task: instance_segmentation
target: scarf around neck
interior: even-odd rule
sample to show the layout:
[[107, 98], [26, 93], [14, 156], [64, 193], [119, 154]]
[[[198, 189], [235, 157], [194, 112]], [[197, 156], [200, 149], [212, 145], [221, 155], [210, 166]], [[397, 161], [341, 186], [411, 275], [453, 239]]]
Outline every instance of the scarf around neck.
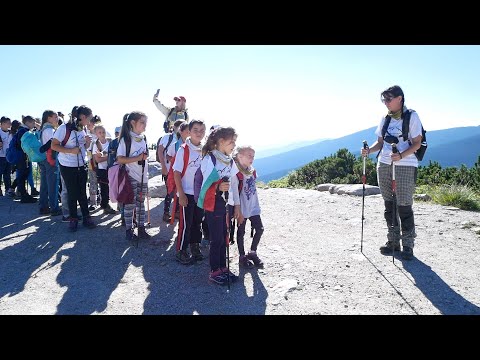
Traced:
[[216, 158], [218, 160], [221, 162], [225, 165], [229, 165], [232, 159], [231, 157], [221, 152], [216, 149], [215, 148], [212, 152], [212, 153]]
[[396, 112], [393, 112], [389, 111], [387, 115], [388, 115], [392, 118], [396, 120], [399, 120], [401, 118], [402, 114], [403, 113], [407, 111], [407, 107], [404, 105], [402, 106], [404, 107]]
[[247, 176], [249, 176], [253, 175], [254, 169], [253, 167], [243, 168], [242, 166], [236, 157], [233, 158], [239, 171], [243, 174]]
[[202, 148], [202, 145], [200, 144], [197, 146], [192, 143], [190, 138], [187, 138], [186, 143], [192, 151], [201, 152]]

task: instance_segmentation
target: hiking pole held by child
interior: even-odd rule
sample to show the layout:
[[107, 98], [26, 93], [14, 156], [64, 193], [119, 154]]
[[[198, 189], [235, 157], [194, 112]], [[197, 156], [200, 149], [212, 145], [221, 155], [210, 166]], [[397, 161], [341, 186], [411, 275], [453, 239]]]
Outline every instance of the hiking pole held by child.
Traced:
[[[227, 267], [227, 292], [231, 291], [230, 290], [230, 268], [229, 251], [230, 239], [229, 241], [230, 226], [229, 213], [228, 204], [228, 200], [229, 192], [227, 191], [223, 191], [222, 196], [225, 202], [226, 214], [226, 227], [227, 225], [226, 237]], [[221, 182], [229, 182], [229, 178], [227, 177], [223, 177]]]
[[[395, 226], [395, 221], [397, 217], [397, 209], [396, 190], [395, 169], [395, 163], [392, 159], [392, 196], [393, 200], [392, 221], [392, 226]], [[397, 147], [395, 143], [391, 143], [392, 149], [392, 153], [397, 153], [398, 151]], [[394, 259], [395, 247], [394, 245], [392, 248], [392, 261], [394, 264]]]
[[[363, 156], [363, 166], [362, 181], [363, 185], [362, 200], [362, 216], [361, 237], [361, 253], [363, 253], [363, 243], [364, 223], [364, 206], [365, 194], [366, 174], [366, 156]], [[363, 143], [363, 149], [368, 150], [368, 145], [366, 140], [364, 140]]]
[[[141, 184], [139, 198], [140, 206], [142, 206], [143, 200], [143, 190], [144, 178], [145, 160], [142, 159], [142, 160], [138, 162], [141, 163], [142, 169], [141, 180]], [[136, 242], [136, 246], [138, 249], [139, 236], [137, 236]], [[138, 224], [138, 229], [139, 229], [141, 225], [143, 228], [144, 224]], [[140, 219], [140, 214], [139, 216], [139, 221]]]

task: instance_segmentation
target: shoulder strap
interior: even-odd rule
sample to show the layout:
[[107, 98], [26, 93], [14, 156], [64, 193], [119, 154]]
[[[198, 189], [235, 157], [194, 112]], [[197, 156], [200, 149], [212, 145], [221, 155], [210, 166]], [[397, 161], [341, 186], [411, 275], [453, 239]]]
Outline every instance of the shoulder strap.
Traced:
[[409, 128], [410, 124], [411, 112], [415, 110], [407, 110], [404, 114], [404, 116], [402, 126], [402, 136], [404, 141], [408, 141]]
[[182, 179], [186, 171], [189, 160], [189, 148], [187, 144], [185, 143], [181, 145], [183, 147], [184, 151], [184, 155], [183, 160], [184, 164], [183, 165], [183, 169], [181, 175]]
[[96, 143], [98, 151], [101, 152], [102, 152], [102, 146], [99, 139], [97, 139]]
[[125, 139], [124, 137], [124, 139], [126, 146], [126, 157], [129, 157], [131, 148], [131, 138], [128, 138], [128, 142], [126, 137]]
[[173, 132], [170, 136], [166, 146], [163, 151], [165, 154], [169, 146], [173, 140], [174, 133], [173, 135]]
[[244, 177], [242, 173], [239, 170], [236, 175], [238, 179], [238, 193], [240, 194], [242, 190], [243, 186], [243, 181]]
[[71, 128], [71, 127], [67, 125], [65, 126], [66, 132], [65, 136], [62, 142], [61, 143], [62, 146], [64, 147], [68, 141], [71, 134], [72, 129]]
[[175, 107], [172, 107], [169, 112], [167, 116], [167, 121], [168, 119], [174, 111], [175, 109]]
[[382, 138], [386, 136], [385, 135], [386, 133], [391, 120], [391, 118], [388, 114], [385, 118], [384, 124], [382, 130]]

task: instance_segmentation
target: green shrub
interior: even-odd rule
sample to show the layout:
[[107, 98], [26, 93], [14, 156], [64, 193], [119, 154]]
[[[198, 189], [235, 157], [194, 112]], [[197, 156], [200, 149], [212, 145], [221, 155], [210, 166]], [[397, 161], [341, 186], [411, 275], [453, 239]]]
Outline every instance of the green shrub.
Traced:
[[450, 206], [454, 206], [464, 210], [480, 211], [480, 198], [477, 193], [470, 188], [465, 186], [453, 185], [443, 185], [432, 188], [429, 195], [432, 197], [433, 201], [442, 205]]

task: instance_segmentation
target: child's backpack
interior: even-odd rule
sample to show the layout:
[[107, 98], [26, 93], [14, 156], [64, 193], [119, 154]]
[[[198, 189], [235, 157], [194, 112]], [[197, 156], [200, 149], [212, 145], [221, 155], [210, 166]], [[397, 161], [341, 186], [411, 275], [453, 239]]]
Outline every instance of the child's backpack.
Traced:
[[[408, 141], [411, 146], [411, 143], [408, 137], [409, 129], [411, 114], [415, 110], [408, 109], [404, 114], [402, 126], [402, 135], [404, 141]], [[416, 158], [417, 156], [418, 161], [422, 161], [428, 146], [426, 136], [426, 132], [422, 126], [422, 135], [421, 146], [415, 153]], [[382, 129], [382, 138], [386, 139], [385, 138], [386, 133], [391, 120], [391, 118], [388, 114], [385, 118], [384, 125]]]
[[[172, 160], [171, 165], [169, 171], [167, 175], [167, 193], [175, 195], [176, 193], [176, 186], [174, 178], [173, 167], [176, 158], [176, 154]], [[184, 152], [183, 163], [184, 163], [181, 175], [182, 179], [186, 171], [189, 159], [189, 148], [188, 146], [185, 142], [182, 146], [184, 150]]]
[[[127, 204], [132, 204], [134, 201], [134, 193], [130, 182], [128, 178], [128, 173], [125, 164], [120, 164], [116, 163], [116, 151], [118, 148], [118, 143], [115, 150], [115, 159], [113, 165], [108, 168], [109, 196], [110, 200], [114, 203], [117, 202]], [[126, 147], [126, 157], [129, 157], [130, 152], [131, 148], [131, 140], [124, 139]], [[119, 144], [119, 138], [114, 140], [118, 140]]]
[[[165, 133], [169, 133], [171, 122], [169, 119], [171, 115], [176, 109], [175, 107], [172, 107], [169, 112], [164, 122], [163, 127]], [[186, 110], [183, 111], [185, 121], [187, 121], [188, 115]], [[176, 116], [175, 119], [176, 121]]]
[[39, 138], [39, 132], [26, 131], [21, 138], [21, 147], [22, 149], [28, 157], [31, 162], [41, 162], [46, 160], [46, 154], [39, 151], [41, 146], [42, 146], [41, 142]]
[[[169, 135], [169, 138], [166, 146], [163, 151], [164, 156], [165, 158], [166, 152], [167, 150], [173, 140], [174, 133], [173, 135], [173, 133]], [[160, 145], [161, 139], [162, 141], [163, 136], [162, 136], [158, 139], [157, 144], [156, 161], [159, 162], [160, 162], [160, 160], [158, 156], [158, 148]]]
[[108, 151], [107, 168], [108, 169], [113, 166], [116, 160], [116, 156], [119, 143], [119, 139], [118, 138], [113, 140], [110, 143]]
[[23, 152], [18, 144], [18, 132], [13, 135], [13, 136], [6, 151], [6, 158], [8, 163], [12, 164], [16, 164], [20, 161], [21, 161], [23, 156]]

